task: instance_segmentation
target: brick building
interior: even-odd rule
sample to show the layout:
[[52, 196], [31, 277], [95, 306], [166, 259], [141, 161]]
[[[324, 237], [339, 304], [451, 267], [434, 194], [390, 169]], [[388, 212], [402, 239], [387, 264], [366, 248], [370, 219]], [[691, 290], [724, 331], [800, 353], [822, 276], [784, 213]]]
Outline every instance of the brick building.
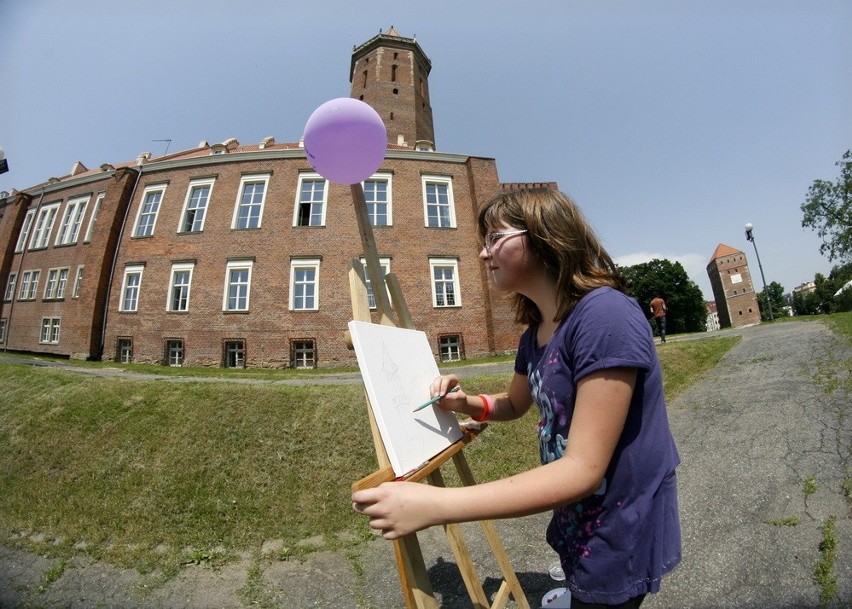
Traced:
[[[144, 152], [135, 161], [89, 170], [78, 162], [70, 173], [0, 199], [0, 238], [5, 245], [0, 262], [0, 285], [5, 287], [0, 309], [0, 347], [8, 350], [130, 362], [237, 367], [312, 367], [355, 363], [342, 338], [351, 313], [348, 279], [348, 261], [363, 256], [349, 187], [327, 182], [310, 167], [300, 143], [278, 143], [268, 137], [259, 143], [241, 144], [236, 139], [157, 157]], [[381, 116], [388, 130], [388, 150], [381, 168], [363, 184], [382, 267], [397, 275], [416, 327], [427, 334], [437, 357], [444, 361], [514, 350], [519, 330], [505, 300], [491, 293], [478, 254], [476, 218], [480, 205], [499, 189], [518, 186], [499, 183], [495, 159], [436, 151], [428, 83], [431, 64], [415, 39], [402, 37], [392, 28], [354, 49], [350, 68], [351, 96], [371, 104]]]
[[745, 253], [725, 244], [719, 244], [707, 266], [707, 270], [714, 296], [720, 328], [747, 326], [759, 324], [761, 320], [758, 304]]

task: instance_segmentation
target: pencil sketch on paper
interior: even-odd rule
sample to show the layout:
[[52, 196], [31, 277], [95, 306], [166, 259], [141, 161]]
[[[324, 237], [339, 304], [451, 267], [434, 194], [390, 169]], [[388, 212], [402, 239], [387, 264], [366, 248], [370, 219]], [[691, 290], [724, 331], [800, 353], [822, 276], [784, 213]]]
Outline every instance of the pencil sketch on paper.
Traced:
[[349, 328], [361, 373], [381, 437], [395, 474], [401, 476], [417, 468], [461, 438], [462, 434], [455, 414], [436, 407], [428, 407], [415, 413], [414, 408], [430, 399], [429, 384], [440, 374], [425, 333], [414, 330], [350, 320]]

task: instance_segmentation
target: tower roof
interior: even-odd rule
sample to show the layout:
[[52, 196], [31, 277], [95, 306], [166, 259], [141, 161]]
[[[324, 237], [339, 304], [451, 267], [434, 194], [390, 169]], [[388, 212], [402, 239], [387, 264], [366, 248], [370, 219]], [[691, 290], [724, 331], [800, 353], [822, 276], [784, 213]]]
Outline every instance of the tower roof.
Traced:
[[716, 249], [711, 257], [711, 262], [721, 257], [741, 253], [741, 250], [732, 247], [725, 244], [720, 243]]

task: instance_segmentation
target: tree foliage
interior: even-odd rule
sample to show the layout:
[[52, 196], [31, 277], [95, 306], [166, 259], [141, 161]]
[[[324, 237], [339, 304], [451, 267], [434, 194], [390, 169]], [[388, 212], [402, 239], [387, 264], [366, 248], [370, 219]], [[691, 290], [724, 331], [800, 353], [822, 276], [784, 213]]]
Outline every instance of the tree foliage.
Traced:
[[667, 333], [672, 334], [688, 332], [697, 332], [706, 330], [706, 319], [707, 315], [702, 292], [695, 282], [691, 281], [682, 265], [678, 262], [672, 262], [668, 260], [655, 259], [649, 262], [620, 268], [625, 277], [631, 282], [631, 295], [636, 298], [646, 315], [650, 318], [649, 304], [656, 291], [665, 299], [667, 306]]
[[833, 267], [827, 278], [818, 272], [814, 278], [815, 290], [805, 293], [793, 293], [792, 304], [795, 315], [807, 315], [826, 314], [836, 312], [843, 312], [852, 310], [852, 287], [842, 290], [845, 284], [852, 279], [852, 262]]
[[843, 260], [852, 259], [852, 150], [847, 150], [844, 154], [842, 160], [835, 164], [840, 167], [840, 175], [836, 182], [816, 179], [810, 187], [805, 202], [800, 206], [803, 213], [802, 226], [816, 230], [823, 242], [820, 247], [820, 252], [831, 260]]
[[757, 299], [762, 321], [770, 321], [769, 310], [767, 306], [767, 292], [769, 296], [769, 302], [773, 315], [773, 319], [787, 314], [785, 308], [788, 304], [784, 294], [784, 287], [779, 283], [774, 281], [767, 285], [765, 291], [760, 291], [757, 295]]

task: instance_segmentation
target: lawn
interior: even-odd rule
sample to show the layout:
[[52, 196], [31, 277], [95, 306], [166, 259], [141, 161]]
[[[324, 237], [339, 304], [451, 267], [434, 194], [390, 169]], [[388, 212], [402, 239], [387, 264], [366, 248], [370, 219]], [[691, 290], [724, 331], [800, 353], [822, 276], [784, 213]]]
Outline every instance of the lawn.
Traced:
[[[238, 553], [257, 553], [265, 540], [283, 540], [280, 559], [299, 553], [298, 541], [321, 535], [327, 546], [338, 547], [372, 537], [364, 520], [351, 512], [349, 485], [377, 469], [361, 384], [299, 386], [265, 383], [148, 380], [101, 378], [56, 369], [7, 363], [0, 357], [0, 543], [63, 557], [85, 552], [96, 559], [145, 571], [174, 572], [182, 562], [223, 561]], [[501, 477], [537, 465], [536, 416], [532, 413], [517, 422], [490, 425], [465, 452], [479, 481]], [[736, 336], [673, 341], [658, 347], [670, 400], [694, 383], [740, 339]], [[506, 377], [483, 376], [464, 380], [468, 392], [499, 392], [505, 387]], [[258, 379], [275, 378], [268, 370]], [[80, 366], [115, 365], [79, 362]]]

